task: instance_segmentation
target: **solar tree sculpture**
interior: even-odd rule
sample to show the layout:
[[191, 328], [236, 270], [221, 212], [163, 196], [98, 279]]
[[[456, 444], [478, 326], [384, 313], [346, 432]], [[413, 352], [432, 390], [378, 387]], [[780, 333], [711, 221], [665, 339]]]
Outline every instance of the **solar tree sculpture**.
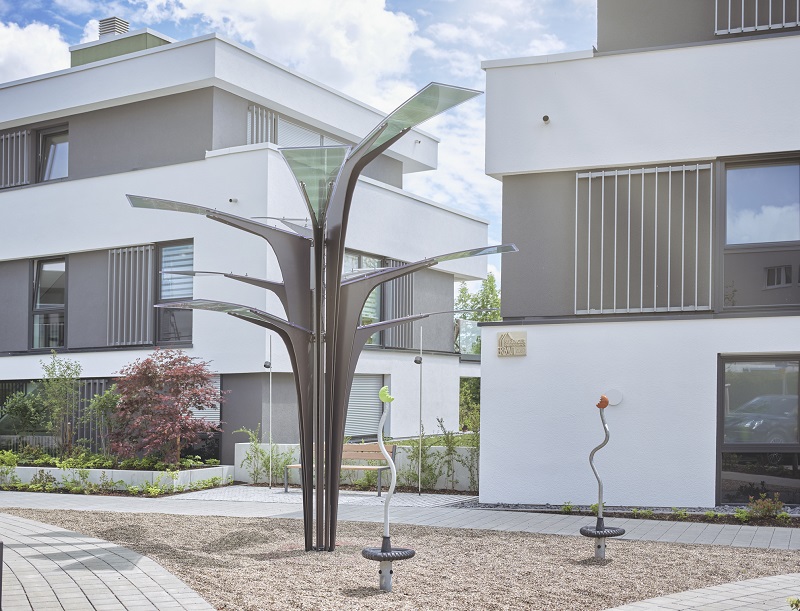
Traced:
[[[277, 295], [286, 313], [287, 319], [244, 305], [200, 299], [168, 304], [170, 308], [213, 310], [259, 325], [278, 334], [286, 345], [294, 373], [298, 399], [301, 476], [306, 550], [334, 551], [336, 540], [339, 482], [347, 407], [356, 363], [365, 344], [375, 332], [429, 316], [421, 314], [359, 326], [361, 312], [370, 293], [380, 284], [445, 261], [518, 250], [512, 245], [477, 248], [343, 278], [342, 271], [348, 220], [355, 186], [362, 170], [416, 125], [480, 94], [480, 92], [431, 82], [385, 118], [358, 145], [290, 148], [279, 149], [295, 177], [310, 214], [311, 229], [283, 221], [289, 231], [217, 210], [184, 203], [131, 195], [126, 196], [132, 206], [198, 214], [264, 238], [275, 253], [283, 280], [279, 282], [228, 273], [219, 275], [266, 289]], [[215, 274], [219, 272], [169, 272], [190, 275]]]

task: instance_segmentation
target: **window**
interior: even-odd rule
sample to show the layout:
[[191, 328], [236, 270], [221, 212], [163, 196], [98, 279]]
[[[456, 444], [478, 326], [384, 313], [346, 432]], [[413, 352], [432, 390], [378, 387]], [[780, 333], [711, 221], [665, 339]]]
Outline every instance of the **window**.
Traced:
[[0, 134], [0, 188], [14, 187], [29, 184], [29, 165], [30, 159], [29, 152], [30, 130], [21, 129]]
[[41, 182], [68, 177], [68, 156], [69, 144], [68, 129], [64, 126], [39, 131], [38, 166], [38, 181]]
[[775, 288], [789, 286], [792, 284], [792, 266], [779, 266], [777, 267], [771, 267], [766, 269], [766, 288]]
[[[343, 266], [342, 270], [343, 274], [350, 274], [354, 272], [368, 272], [382, 267], [383, 261], [381, 258], [369, 255], [349, 251], [344, 254]], [[379, 284], [369, 295], [362, 311], [360, 324], [363, 326], [376, 323], [382, 320], [382, 288]], [[367, 343], [369, 345], [380, 345], [382, 342], [382, 337], [380, 332], [376, 332]]]
[[719, 462], [720, 466], [718, 502], [747, 502], [749, 496], [757, 496], [762, 492], [778, 492], [784, 502], [797, 503], [800, 499], [800, 474], [795, 467], [800, 448], [800, 432], [798, 428], [798, 379], [800, 375], [800, 357], [774, 357], [738, 359], [723, 357], [721, 361], [721, 381], [719, 401]]
[[727, 169], [726, 241], [727, 245], [740, 244], [753, 244], [794, 241], [800, 241], [800, 163], [766, 164], [733, 167]]
[[247, 124], [247, 144], [252, 144], [268, 142], [275, 144], [281, 147], [305, 147], [342, 145], [342, 143], [322, 133], [289, 120], [268, 108], [253, 104], [248, 107]]
[[[159, 249], [159, 288], [158, 303], [165, 304], [193, 299], [193, 278], [189, 276], [162, 273], [169, 270], [176, 271], [190, 271], [193, 266], [193, 242], [187, 242], [161, 245]], [[181, 309], [158, 308], [156, 342], [161, 343], [185, 343], [192, 341], [192, 311]]]
[[791, 159], [727, 164], [723, 206], [725, 211], [725, 237], [723, 241], [724, 290], [723, 307], [727, 309], [772, 309], [792, 307], [800, 305], [800, 286], [791, 271], [800, 261], [800, 163], [796, 158]]
[[32, 327], [32, 349], [38, 349], [64, 347], [65, 343], [65, 308], [66, 286], [66, 261], [63, 257], [59, 259], [41, 260], [35, 263]]

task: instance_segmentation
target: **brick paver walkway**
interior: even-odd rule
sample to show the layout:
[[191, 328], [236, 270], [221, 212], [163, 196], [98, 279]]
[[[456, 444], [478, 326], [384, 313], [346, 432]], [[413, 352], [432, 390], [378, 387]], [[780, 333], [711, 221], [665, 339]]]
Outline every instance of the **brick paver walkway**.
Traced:
[[0, 514], [0, 532], [3, 542], [3, 575], [2, 608], [7, 610], [64, 611], [115, 610], [213, 610], [212, 606], [179, 579], [155, 562], [144, 556], [109, 542], [89, 537], [60, 528], [5, 514]]

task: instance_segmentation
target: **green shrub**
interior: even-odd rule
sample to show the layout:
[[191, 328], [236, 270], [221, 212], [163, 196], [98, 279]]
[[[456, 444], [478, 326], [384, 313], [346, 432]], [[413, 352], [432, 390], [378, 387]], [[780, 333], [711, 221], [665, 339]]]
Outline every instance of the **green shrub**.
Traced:
[[639, 519], [651, 519], [654, 515], [654, 511], [647, 509], [643, 509], [633, 508], [631, 512], [633, 517]]
[[689, 515], [687, 510], [681, 508], [673, 507], [671, 512], [671, 516], [673, 520], [680, 521], [684, 521], [688, 519]]
[[751, 495], [749, 498], [748, 509], [752, 518], [774, 518], [782, 511], [784, 504], [779, 498], [779, 494], [775, 493], [773, 498], [769, 498], [766, 493], [761, 493], [757, 499]]
[[[239, 466], [245, 468], [253, 484], [258, 484], [261, 479], [269, 474], [269, 459], [270, 455], [261, 445], [261, 436], [260, 431], [261, 425], [260, 422], [256, 429], [254, 430], [243, 427], [233, 432], [236, 433], [245, 433], [248, 437], [249, 445], [244, 458]], [[273, 448], [272, 443], [269, 448]]]
[[53, 475], [41, 468], [32, 478], [30, 483], [27, 488], [32, 491], [43, 492], [50, 492], [57, 489], [57, 480]]
[[0, 466], [5, 466], [16, 467], [18, 463], [18, 456], [13, 452], [8, 450], [0, 451]]
[[[590, 505], [590, 513], [595, 516], [599, 515], [598, 514], [598, 510], [599, 508], [598, 503], [594, 503]], [[603, 508], [605, 512], [606, 505], [607, 504], [603, 503]]]
[[739, 520], [740, 522], [745, 523], [749, 522], [751, 516], [750, 511], [746, 508], [736, 508], [734, 511], [734, 515], [735, 519]]
[[561, 508], [561, 512], [566, 514], [570, 514], [574, 511], [574, 507], [571, 501], [565, 501]]
[[789, 604], [791, 609], [794, 610], [800, 610], [800, 599], [798, 598], [794, 597], [792, 598], [788, 598], [787, 601]]
[[212, 466], [216, 466], [220, 465], [220, 460], [216, 459], [206, 459], [205, 461], [205, 465]]
[[783, 511], [779, 513], [775, 516], [777, 521], [785, 526], [788, 526], [792, 519], [789, 513]]

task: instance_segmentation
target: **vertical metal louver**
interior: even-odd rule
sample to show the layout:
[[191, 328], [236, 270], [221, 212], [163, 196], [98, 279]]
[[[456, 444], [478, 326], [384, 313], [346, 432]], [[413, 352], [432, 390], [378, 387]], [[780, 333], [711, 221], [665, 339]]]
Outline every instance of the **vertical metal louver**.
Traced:
[[155, 288], [154, 283], [155, 245], [144, 245], [110, 250], [108, 266], [109, 282], [108, 346], [153, 344], [153, 340]]
[[30, 155], [29, 150], [30, 130], [19, 130], [0, 134], [0, 188], [19, 186], [29, 184], [29, 169]]
[[[384, 292], [386, 319], [392, 319], [413, 315], [414, 283], [414, 274], [408, 274], [384, 284]], [[413, 348], [413, 323], [406, 323], [384, 331], [384, 345], [389, 348]], [[405, 264], [401, 261], [387, 258], [386, 265], [390, 267], [395, 267]]]
[[256, 144], [270, 142], [276, 142], [274, 140], [276, 115], [270, 110], [261, 106], [253, 104], [248, 107], [247, 124], [247, 144]]
[[701, 164], [577, 173], [576, 178], [575, 273], [575, 314], [591, 314], [685, 311], [709, 310], [711, 306], [713, 238], [713, 181], [711, 164]]
[[800, 0], [716, 0], [715, 13], [715, 35], [725, 35], [788, 28], [800, 26]]
[[80, 404], [72, 408], [70, 419], [74, 441], [82, 439], [87, 440], [90, 448], [97, 452], [103, 445], [103, 436], [107, 434], [107, 422], [98, 421], [97, 416], [90, 418], [85, 418], [85, 411], [89, 404], [96, 395], [102, 395], [114, 382], [106, 378], [91, 378], [80, 380]]
[[378, 426], [382, 412], [382, 404], [378, 395], [384, 379], [382, 375], [355, 375], [352, 384], [345, 427], [345, 435], [349, 437], [377, 436]]
[[[199, 410], [192, 410], [192, 418], [196, 420], [203, 420], [215, 424], [219, 424], [221, 420], [221, 404], [217, 402], [216, 407]], [[211, 381], [212, 385], [217, 391], [221, 390], [221, 375], [213, 375]]]

